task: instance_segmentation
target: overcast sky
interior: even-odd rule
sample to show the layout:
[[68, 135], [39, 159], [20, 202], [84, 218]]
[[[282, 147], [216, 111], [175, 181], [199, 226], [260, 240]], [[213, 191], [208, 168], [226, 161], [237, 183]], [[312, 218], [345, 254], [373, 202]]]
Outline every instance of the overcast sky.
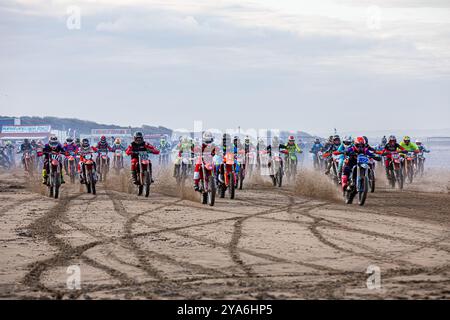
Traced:
[[[73, 117], [123, 125], [162, 125], [174, 128], [192, 128], [194, 120], [203, 120], [206, 127], [229, 128], [280, 128], [304, 130], [313, 133], [324, 133], [336, 128], [343, 131], [406, 128], [428, 129], [449, 128], [450, 110], [450, 0], [377, 1], [349, 0], [302, 1], [298, 0], [108, 0], [46, 0], [0, 0], [0, 115], [27, 115]], [[68, 29], [67, 24], [69, 7], [75, 5], [81, 10], [81, 29]], [[76, 26], [76, 20], [69, 19], [69, 26]]]

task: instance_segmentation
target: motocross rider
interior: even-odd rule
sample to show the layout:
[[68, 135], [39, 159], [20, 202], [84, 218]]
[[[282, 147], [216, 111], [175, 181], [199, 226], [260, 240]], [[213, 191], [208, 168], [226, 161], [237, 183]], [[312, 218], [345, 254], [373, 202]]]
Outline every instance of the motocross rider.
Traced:
[[15, 165], [15, 146], [8, 140], [7, 142], [6, 140], [5, 150], [6, 154], [7, 154], [10, 165], [14, 167]]
[[[152, 145], [147, 142], [145, 142], [143, 136], [142, 132], [134, 132], [134, 141], [127, 147], [126, 152], [127, 155], [131, 156], [131, 175], [133, 183], [137, 185], [138, 184], [137, 177], [137, 168], [139, 159], [138, 152], [143, 151], [147, 151], [154, 154], [160, 154], [159, 150]], [[152, 171], [152, 164], [150, 161], [149, 166], [149, 170], [151, 174]], [[153, 184], [153, 177], [151, 181]]]
[[[84, 138], [81, 143], [79, 150], [78, 148], [78, 153], [80, 156], [80, 160], [78, 164], [78, 171], [80, 179], [80, 183], [83, 184], [85, 183], [82, 171], [84, 165], [85, 159], [85, 155], [88, 154], [94, 154], [98, 151], [96, 147], [90, 146], [90, 143], [88, 139]], [[93, 161], [94, 171], [96, 171], [96, 163], [94, 162]]]
[[415, 152], [419, 149], [417, 145], [415, 143], [411, 142], [411, 140], [409, 136], [405, 136], [400, 144], [400, 146], [401, 146], [409, 152]]
[[338, 151], [342, 153], [339, 160], [338, 169], [339, 178], [341, 179], [342, 173], [342, 169], [344, 164], [345, 158], [345, 153], [344, 155], [345, 150], [346, 150], [351, 147], [353, 142], [351, 136], [345, 136], [342, 142], [342, 143], [337, 150]]
[[388, 143], [384, 146], [384, 150], [380, 152], [384, 157], [385, 155], [385, 165], [386, 175], [389, 180], [389, 167], [391, 156], [391, 152], [407, 152], [405, 148], [398, 144], [395, 136], [391, 135], [388, 140]]
[[122, 144], [120, 138], [115, 138], [114, 142], [111, 148], [111, 149], [114, 153], [117, 149], [118, 150], [124, 151], [125, 149], [125, 148]]
[[[111, 147], [112, 152], [115, 154], [115, 152], [119, 150], [120, 151], [122, 152], [125, 151], [125, 147], [122, 145], [121, 140], [121, 139], [117, 137], [114, 141], [112, 146]], [[114, 154], [114, 164], [115, 166], [116, 157]], [[122, 162], [121, 167], [123, 167], [123, 156], [122, 158]]]
[[68, 174], [68, 165], [67, 158], [71, 153], [76, 154], [77, 154], [78, 150], [78, 147], [74, 141], [75, 140], [71, 137], [67, 137], [65, 142], [63, 146], [64, 152], [64, 153], [66, 157], [64, 160], [64, 166], [66, 174]]
[[420, 140], [416, 140], [415, 143], [417, 146], [420, 152], [424, 153], [428, 153], [431, 151], [425, 147]]
[[160, 153], [159, 163], [162, 164], [163, 160], [163, 155], [168, 157], [172, 148], [171, 144], [167, 141], [167, 137], [168, 136], [164, 135], [160, 138], [160, 140], [158, 148], [160, 150], [161, 154]]
[[[416, 154], [420, 152], [419, 148], [418, 147], [415, 143], [411, 142], [411, 140], [409, 136], [405, 136], [400, 144], [407, 152], [412, 152], [416, 153]], [[414, 157], [413, 164], [416, 165], [416, 157]]]
[[20, 149], [19, 149], [18, 153], [22, 153], [22, 158], [21, 160], [23, 165], [25, 165], [25, 161], [24, 154], [28, 152], [31, 155], [35, 149], [34, 149], [32, 145], [29, 141], [29, 139], [24, 139], [24, 142], [20, 145]]
[[195, 147], [194, 143], [190, 141], [187, 137], [180, 137], [180, 140], [176, 148], [178, 151], [177, 158], [178, 156], [176, 163], [175, 161], [173, 176], [174, 178], [178, 176], [182, 158], [183, 153], [188, 154], [193, 158], [194, 149]]
[[316, 138], [311, 148], [310, 153], [311, 153], [315, 155], [320, 151], [322, 151], [324, 147], [322, 143], [321, 143], [319, 138]]
[[[43, 184], [47, 184], [47, 180], [49, 171], [49, 162], [51, 153], [62, 154], [64, 154], [64, 151], [63, 147], [59, 142], [57, 136], [54, 136], [50, 137], [49, 141], [44, 147], [42, 151], [38, 153], [38, 157], [44, 155], [44, 163], [42, 172], [42, 176], [43, 180], [42, 181]], [[62, 164], [60, 161], [61, 180], [61, 184], [65, 183], [63, 176]]]
[[[339, 135], [336, 135], [332, 137], [332, 142], [325, 151], [325, 154], [329, 154], [334, 152], [337, 151], [341, 144], [341, 140]], [[327, 161], [327, 165], [325, 173], [327, 175], [329, 174], [332, 166], [332, 162], [333, 160], [331, 156], [330, 156]]]
[[[353, 146], [348, 148], [344, 151], [344, 155], [348, 157], [347, 158], [343, 171], [342, 180], [342, 189], [345, 191], [348, 186], [348, 182], [354, 167], [357, 163], [357, 156], [362, 154], [372, 158], [377, 161], [381, 161], [381, 157], [371, 152], [366, 146], [366, 140], [362, 137], [355, 138]], [[353, 185], [353, 180], [352, 183]]]
[[282, 143], [280, 146], [280, 150], [287, 150], [289, 155], [291, 155], [297, 153], [302, 153], [302, 151], [298, 145], [295, 141], [295, 137], [292, 135], [288, 137], [288, 143], [284, 145]]
[[[112, 151], [112, 149], [108, 143], [106, 138], [105, 136], [101, 136], [100, 141], [98, 142], [96, 147], [98, 155], [96, 159], [97, 165], [98, 167], [100, 164], [100, 153], [104, 152], [109, 153], [107, 152]], [[108, 168], [110, 164], [110, 159], [111, 158], [107, 157], [107, 164]]]
[[[200, 159], [198, 159], [204, 163], [208, 162], [212, 162], [212, 158], [216, 155], [216, 147], [213, 143], [213, 135], [207, 131], [203, 133]], [[199, 182], [203, 177], [203, 173], [201, 169], [202, 163], [196, 163], [194, 171], [194, 191], [200, 191]]]

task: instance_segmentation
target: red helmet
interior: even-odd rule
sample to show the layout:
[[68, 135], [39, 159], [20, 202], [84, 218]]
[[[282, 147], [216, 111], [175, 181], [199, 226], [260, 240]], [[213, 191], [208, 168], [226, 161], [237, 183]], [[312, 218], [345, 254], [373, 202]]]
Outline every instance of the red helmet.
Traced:
[[101, 136], [100, 140], [102, 141], [106, 141], [106, 137], [105, 136]]
[[365, 146], [366, 144], [366, 139], [365, 141], [364, 137], [357, 137], [354, 139], [354, 143], [355, 147], [360, 148]]
[[291, 141], [295, 141], [295, 137], [292, 135], [288, 137], [288, 140]]

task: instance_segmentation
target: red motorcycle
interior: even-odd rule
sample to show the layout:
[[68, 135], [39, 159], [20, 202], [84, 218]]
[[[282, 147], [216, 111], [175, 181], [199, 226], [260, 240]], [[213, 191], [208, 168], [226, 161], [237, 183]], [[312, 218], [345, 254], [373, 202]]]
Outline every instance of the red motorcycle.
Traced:
[[106, 181], [106, 177], [109, 171], [109, 160], [108, 153], [103, 151], [101, 153], [100, 151], [97, 160], [98, 170], [99, 176], [99, 180], [102, 181]]
[[33, 177], [34, 173], [35, 165], [35, 157], [33, 153], [34, 152], [26, 151], [25, 151], [23, 155], [23, 157], [24, 171], [28, 173], [30, 177]]
[[151, 166], [151, 161], [149, 157], [149, 151], [138, 151], [138, 164], [137, 170], [138, 194], [139, 196], [144, 193], [145, 197], [148, 197], [150, 193], [150, 186], [152, 182], [152, 173], [150, 168]]
[[50, 154], [49, 161], [49, 172], [47, 181], [47, 185], [49, 189], [49, 195], [50, 197], [54, 197], [55, 199], [59, 197], [59, 191], [61, 184], [61, 156], [60, 154], [55, 152], [51, 152]]
[[388, 166], [388, 179], [390, 184], [392, 188], [395, 188], [396, 183], [398, 185], [399, 189], [403, 189], [404, 182], [403, 167], [403, 157], [397, 152], [390, 152], [386, 153], [383, 153], [383, 156], [390, 155], [390, 158], [388, 158], [389, 163]]
[[113, 166], [116, 173], [118, 175], [120, 174], [121, 168], [122, 170], [124, 166], [123, 163], [123, 151], [118, 149], [114, 151], [114, 157]]
[[229, 194], [230, 199], [234, 199], [235, 197], [236, 176], [235, 167], [235, 161], [233, 152], [227, 152], [224, 157], [224, 162], [221, 167], [219, 175], [219, 194], [220, 198], [224, 198], [227, 190]]
[[66, 168], [66, 172], [68, 175], [70, 179], [71, 183], [75, 183], [75, 180], [77, 172], [76, 167], [77, 169], [77, 161], [75, 153], [73, 151], [66, 154], [65, 164]]
[[213, 207], [215, 202], [216, 188], [215, 175], [214, 170], [215, 172], [215, 167], [212, 161], [206, 162], [202, 155], [198, 160], [197, 164], [200, 164], [201, 168], [202, 175], [200, 179], [200, 183], [201, 201], [202, 204], [208, 204]]
[[88, 153], [84, 155], [80, 164], [81, 168], [81, 174], [86, 185], [87, 192], [95, 195], [96, 193], [96, 184], [97, 180], [96, 167], [93, 157], [93, 153]]

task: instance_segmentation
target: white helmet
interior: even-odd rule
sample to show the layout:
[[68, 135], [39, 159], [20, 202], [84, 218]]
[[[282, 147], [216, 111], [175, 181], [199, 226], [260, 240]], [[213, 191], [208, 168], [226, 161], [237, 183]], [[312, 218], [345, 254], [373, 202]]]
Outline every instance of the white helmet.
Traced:
[[423, 143], [419, 140], [416, 140], [415, 143], [416, 145], [420, 145]]
[[213, 136], [211, 132], [207, 131], [203, 133], [203, 142], [207, 144], [208, 144], [212, 143], [214, 139], [213, 140]]

